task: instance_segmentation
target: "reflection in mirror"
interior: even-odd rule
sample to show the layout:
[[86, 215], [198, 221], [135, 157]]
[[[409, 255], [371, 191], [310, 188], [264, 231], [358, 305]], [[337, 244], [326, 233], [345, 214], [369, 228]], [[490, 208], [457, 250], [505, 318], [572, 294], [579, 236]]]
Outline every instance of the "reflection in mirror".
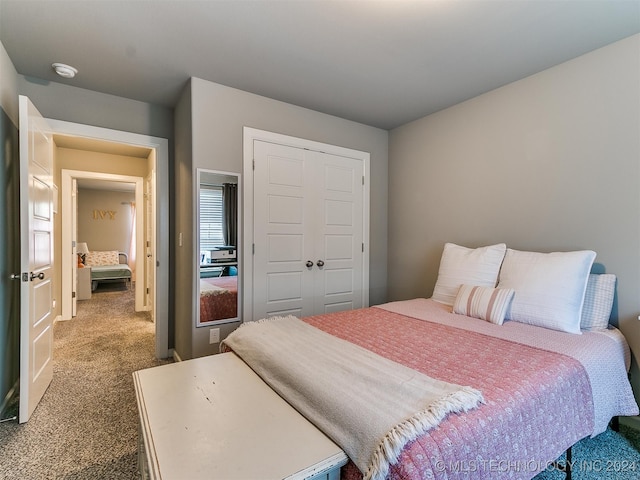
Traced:
[[238, 201], [239, 197], [238, 192], [239, 175], [230, 173], [198, 169], [198, 219], [197, 223], [198, 233], [198, 275], [199, 295], [197, 325], [201, 326], [238, 320], [239, 299], [238, 290]]

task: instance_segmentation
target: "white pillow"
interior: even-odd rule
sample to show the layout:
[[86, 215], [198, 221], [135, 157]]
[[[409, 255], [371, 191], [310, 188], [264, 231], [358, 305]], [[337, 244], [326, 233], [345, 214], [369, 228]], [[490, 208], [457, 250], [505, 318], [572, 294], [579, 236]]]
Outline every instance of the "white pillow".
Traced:
[[437, 279], [432, 298], [434, 300], [447, 305], [453, 306], [456, 297], [460, 286], [464, 284], [488, 287], [495, 287], [506, 249], [505, 243], [473, 249], [446, 242], [442, 255]]
[[507, 309], [513, 297], [514, 293], [513, 289], [482, 287], [466, 285], [461, 285], [453, 307], [453, 313], [460, 314], [488, 321], [495, 324], [502, 325], [504, 320]]
[[584, 297], [590, 270], [596, 254], [592, 251], [557, 252], [549, 253], [526, 252], [507, 249], [500, 275], [498, 287], [515, 289], [515, 294], [506, 315], [506, 319], [566, 332], [579, 334]]
[[616, 275], [612, 274], [590, 274], [589, 277], [586, 290], [581, 320], [581, 329], [586, 330], [602, 330], [607, 329], [613, 304], [614, 298], [616, 279]]

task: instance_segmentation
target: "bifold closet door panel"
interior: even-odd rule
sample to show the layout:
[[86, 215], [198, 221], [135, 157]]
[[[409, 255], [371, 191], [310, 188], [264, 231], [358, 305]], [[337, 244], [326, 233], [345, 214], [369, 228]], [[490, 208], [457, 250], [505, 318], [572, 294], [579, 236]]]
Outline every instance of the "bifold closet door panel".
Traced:
[[309, 184], [312, 180], [306, 164], [306, 150], [259, 141], [254, 141], [255, 170], [254, 175], [254, 245], [252, 284], [254, 320], [270, 316], [291, 314], [299, 317], [313, 314], [313, 270], [305, 265], [311, 260], [313, 248], [314, 221], [310, 213]]
[[363, 256], [363, 165], [362, 161], [318, 152], [309, 152], [308, 159], [315, 168], [315, 184], [313, 190], [314, 198], [312, 204], [315, 211], [314, 250], [315, 248], [314, 303], [314, 314], [318, 314], [359, 308], [363, 307], [362, 280]]

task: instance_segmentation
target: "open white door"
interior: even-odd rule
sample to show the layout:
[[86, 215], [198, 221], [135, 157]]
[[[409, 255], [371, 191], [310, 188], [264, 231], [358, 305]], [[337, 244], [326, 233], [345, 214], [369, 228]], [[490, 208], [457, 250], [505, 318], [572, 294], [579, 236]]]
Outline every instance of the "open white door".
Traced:
[[72, 249], [72, 260], [71, 264], [72, 272], [72, 317], [77, 317], [77, 284], [78, 286], [77, 277], [77, 269], [78, 265], [77, 254], [77, 196], [78, 192], [77, 183], [77, 179], [73, 177], [72, 182], [72, 198], [71, 196], [72, 204], [71, 227]]
[[156, 230], [155, 221], [155, 193], [153, 186], [155, 183], [155, 171], [152, 171], [145, 180], [144, 187], [145, 237], [145, 298], [145, 309], [151, 311], [153, 320], [155, 323], [155, 266], [156, 262], [155, 257], [156, 240], [155, 235]]
[[21, 331], [19, 423], [24, 423], [29, 419], [53, 378], [53, 325], [52, 302], [53, 224], [53, 140], [47, 123], [27, 97], [19, 96], [20, 183], [21, 277]]

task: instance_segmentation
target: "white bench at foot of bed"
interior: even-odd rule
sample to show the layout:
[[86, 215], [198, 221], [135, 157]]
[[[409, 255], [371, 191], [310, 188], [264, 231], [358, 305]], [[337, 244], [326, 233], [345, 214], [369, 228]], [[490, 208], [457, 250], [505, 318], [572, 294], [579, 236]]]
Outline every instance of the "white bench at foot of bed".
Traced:
[[336, 480], [340, 479], [340, 469], [347, 461], [347, 457], [342, 450], [280, 397], [253, 372], [239, 357], [232, 353], [225, 353], [133, 372], [140, 419], [139, 462], [142, 478], [170, 480], [175, 479], [245, 479], [250, 478]]

